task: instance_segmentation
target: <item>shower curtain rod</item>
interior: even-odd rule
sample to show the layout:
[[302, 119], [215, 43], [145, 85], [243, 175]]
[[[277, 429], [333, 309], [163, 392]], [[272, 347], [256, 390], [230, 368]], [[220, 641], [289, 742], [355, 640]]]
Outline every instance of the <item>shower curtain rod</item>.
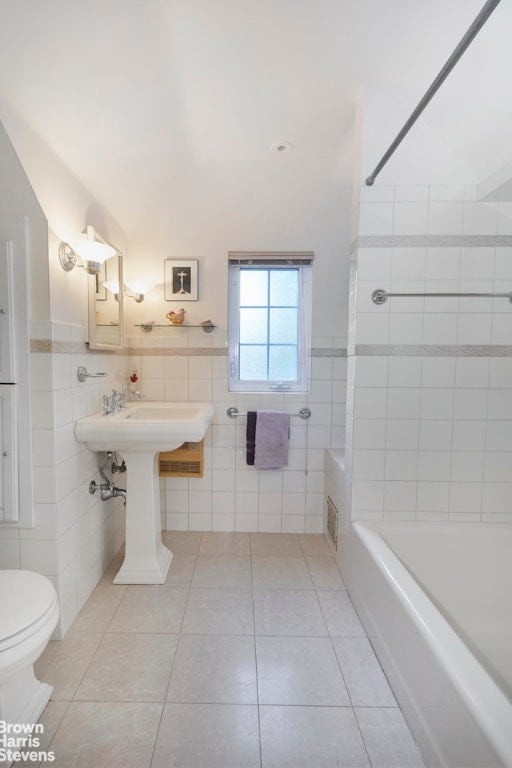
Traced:
[[471, 43], [497, 6], [501, 0], [488, 0], [485, 4], [472, 23], [422, 98], [389, 147], [371, 174], [367, 177], [365, 182], [367, 186], [372, 186], [377, 176], [396, 150], [426, 107]]

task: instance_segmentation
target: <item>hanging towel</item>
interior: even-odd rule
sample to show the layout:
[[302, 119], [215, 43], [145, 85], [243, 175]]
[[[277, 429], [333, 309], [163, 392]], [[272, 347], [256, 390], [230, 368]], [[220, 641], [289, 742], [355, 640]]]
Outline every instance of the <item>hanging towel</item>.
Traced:
[[247, 465], [253, 466], [255, 461], [255, 440], [257, 416], [257, 411], [248, 411], [247, 415], [246, 434], [246, 461]]
[[274, 411], [257, 411], [254, 466], [258, 469], [281, 468], [288, 465], [288, 449], [290, 418], [289, 413]]

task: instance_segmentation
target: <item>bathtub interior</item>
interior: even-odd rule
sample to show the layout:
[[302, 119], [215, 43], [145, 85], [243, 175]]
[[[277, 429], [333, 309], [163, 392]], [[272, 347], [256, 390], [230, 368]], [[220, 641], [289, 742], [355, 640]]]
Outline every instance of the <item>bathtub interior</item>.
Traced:
[[407, 524], [391, 522], [373, 526], [397, 556], [508, 697], [512, 698], [512, 575], [512, 524], [489, 524], [484, 526], [476, 524], [422, 523]]

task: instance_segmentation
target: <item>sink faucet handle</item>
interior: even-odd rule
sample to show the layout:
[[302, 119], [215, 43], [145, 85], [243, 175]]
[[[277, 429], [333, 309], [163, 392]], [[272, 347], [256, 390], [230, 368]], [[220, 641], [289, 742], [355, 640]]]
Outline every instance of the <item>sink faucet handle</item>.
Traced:
[[116, 412], [119, 408], [119, 399], [120, 393], [115, 389], [113, 389], [110, 398], [110, 406], [111, 412]]
[[145, 396], [141, 391], [135, 390], [130, 390], [132, 391], [128, 391], [127, 396], [129, 400], [141, 400], [145, 398]]

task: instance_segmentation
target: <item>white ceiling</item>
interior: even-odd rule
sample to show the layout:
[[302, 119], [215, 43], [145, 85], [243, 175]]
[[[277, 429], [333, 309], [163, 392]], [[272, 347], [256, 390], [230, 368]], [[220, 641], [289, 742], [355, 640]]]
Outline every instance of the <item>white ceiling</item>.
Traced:
[[[360, 88], [368, 83], [381, 89], [380, 110], [370, 110], [372, 144], [367, 163], [375, 163], [483, 4], [482, 0], [0, 0], [0, 115], [9, 129], [21, 120], [111, 212], [129, 236], [140, 243], [151, 234], [161, 247], [172, 237], [174, 212], [212, 211], [220, 219], [242, 199], [251, 200], [265, 188], [275, 204], [288, 191], [301, 200], [321, 199], [342, 175], [349, 177], [346, 139]], [[512, 98], [509, 80], [512, 69], [512, 0], [504, 0], [421, 119], [468, 171], [464, 181], [480, 180], [512, 158]], [[427, 167], [433, 163], [414, 130], [407, 140]], [[296, 149], [287, 156], [270, 152], [270, 145], [279, 140], [291, 141]], [[381, 180], [393, 180], [393, 159]]]

